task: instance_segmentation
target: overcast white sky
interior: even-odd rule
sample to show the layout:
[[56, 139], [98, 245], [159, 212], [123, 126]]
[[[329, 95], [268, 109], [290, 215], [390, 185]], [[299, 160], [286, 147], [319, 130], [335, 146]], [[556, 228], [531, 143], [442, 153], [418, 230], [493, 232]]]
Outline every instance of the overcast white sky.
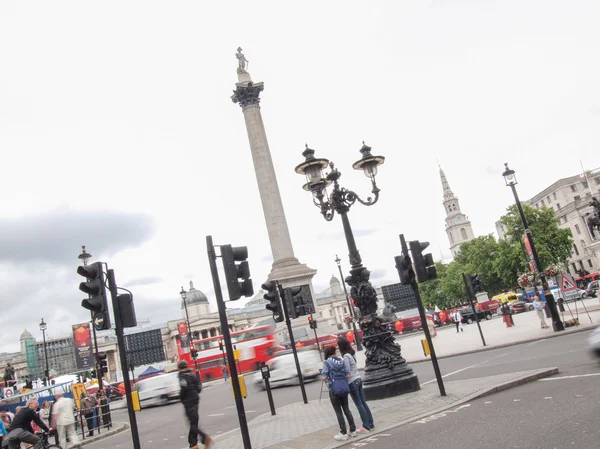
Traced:
[[600, 2], [590, 1], [343, 1], [266, 2], [54, 1], [0, 2], [0, 149], [4, 163], [0, 183], [4, 205], [0, 211], [0, 351], [18, 350], [18, 338], [24, 327], [39, 337], [38, 322], [44, 317], [50, 337], [68, 334], [71, 324], [87, 320], [75, 273], [81, 244], [116, 271], [117, 282], [134, 290], [138, 318], [158, 323], [179, 317], [179, 291], [190, 279], [214, 301], [204, 237], [212, 233], [215, 242], [249, 246], [251, 269], [257, 291], [270, 270], [271, 257], [241, 109], [230, 100], [236, 77], [235, 49], [242, 45], [253, 80], [266, 82], [261, 107], [297, 258], [319, 271], [313, 281], [317, 291], [324, 289], [337, 270], [334, 260], [338, 253], [348, 268], [341, 221], [325, 222], [302, 187], [304, 179], [294, 173], [306, 141], [318, 156], [332, 159], [343, 173], [342, 184], [366, 195], [371, 187], [366, 176], [351, 169], [363, 140], [386, 159], [378, 178], [382, 198], [375, 207], [354, 206], [350, 216], [364, 261], [379, 285], [398, 281], [392, 257], [400, 252], [398, 236], [430, 241], [434, 257], [450, 260], [437, 158], [477, 235], [494, 232], [494, 223], [513, 200], [501, 176], [504, 161], [517, 171], [520, 195], [525, 200], [558, 179], [580, 172], [580, 159], [588, 169], [600, 166], [598, 152], [600, 141]]

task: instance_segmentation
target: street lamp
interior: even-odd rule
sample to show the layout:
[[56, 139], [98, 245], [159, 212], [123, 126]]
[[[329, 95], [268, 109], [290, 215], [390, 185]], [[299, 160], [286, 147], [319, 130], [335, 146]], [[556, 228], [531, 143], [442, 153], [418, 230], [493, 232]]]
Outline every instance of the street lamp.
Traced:
[[[191, 349], [193, 346], [192, 334], [191, 333], [189, 318], [187, 306], [187, 294], [182, 285], [180, 295], [182, 299], [184, 306], [186, 317], [186, 321], [187, 327], [188, 337], [190, 348], [190, 352], [192, 352]], [[193, 360], [196, 373], [198, 380], [201, 381], [200, 373], [198, 369], [195, 353], [190, 353]]]
[[511, 187], [515, 201], [522, 223], [526, 236], [530, 246], [533, 259], [534, 270], [538, 272], [541, 280], [547, 303], [549, 307], [552, 319], [554, 331], [560, 331], [564, 330], [564, 325], [560, 319], [554, 298], [548, 285], [547, 280], [537, 254], [531, 232], [515, 187], [517, 182], [515, 171], [510, 169], [507, 163], [505, 163], [505, 170], [503, 174], [504, 179], [507, 186]]
[[348, 294], [341, 267], [341, 261], [337, 255], [335, 261], [337, 264], [339, 270], [341, 281], [343, 285], [345, 295], [350, 316], [352, 318], [352, 322], [353, 330], [357, 348], [358, 352], [363, 350], [359, 335], [357, 331], [355, 319], [356, 318], [354, 312], [353, 307], [350, 302], [350, 299]]
[[[318, 207], [326, 221], [332, 221], [336, 213], [341, 217], [351, 265], [350, 274], [345, 280], [351, 288], [350, 293], [361, 313], [359, 325], [363, 333], [363, 343], [366, 350], [366, 360], [364, 386], [366, 399], [380, 399], [420, 389], [417, 377], [401, 355], [400, 346], [395, 343], [392, 334], [377, 313], [377, 298], [375, 290], [369, 280], [370, 272], [364, 267], [356, 245], [348, 217], [349, 208], [357, 201], [366, 206], [373, 206], [378, 200], [380, 190], [376, 184], [377, 167], [385, 162], [385, 158], [381, 156], [373, 156], [370, 148], [364, 142], [360, 151], [363, 157], [352, 165], [354, 169], [363, 170], [366, 176], [371, 180], [373, 196], [363, 200], [354, 192], [338, 185], [341, 174], [328, 159], [314, 157], [314, 151], [307, 146], [303, 153], [305, 160], [295, 168], [296, 173], [305, 175], [307, 180], [302, 189], [312, 193], [314, 205]], [[330, 170], [326, 176], [323, 172], [328, 166]], [[330, 192], [326, 191], [333, 183], [333, 188]]]
[[45, 333], [47, 329], [47, 324], [45, 323], [43, 318], [42, 317], [39, 327], [43, 334], [43, 344], [45, 360], [44, 386], [48, 386], [49, 379], [49, 368], [48, 364], [47, 347], [46, 342]]
[[82, 245], [82, 252], [78, 257], [78, 259], [82, 260], [84, 266], [88, 266], [87, 265], [88, 260], [92, 257], [92, 255], [86, 252], [85, 245]]

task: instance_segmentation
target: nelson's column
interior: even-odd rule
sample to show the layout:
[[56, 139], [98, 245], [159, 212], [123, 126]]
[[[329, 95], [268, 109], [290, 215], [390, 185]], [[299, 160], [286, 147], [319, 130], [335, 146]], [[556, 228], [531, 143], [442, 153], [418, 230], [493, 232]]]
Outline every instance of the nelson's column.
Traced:
[[313, 299], [314, 295], [311, 281], [316, 271], [299, 262], [294, 253], [279, 189], [260, 109], [260, 92], [265, 88], [262, 82], [254, 83], [247, 71], [248, 62], [242, 53], [242, 49], [238, 48], [236, 56], [238, 60], [237, 74], [238, 78], [232, 99], [234, 103], [239, 103], [243, 112], [258, 186], [273, 258], [273, 263], [269, 279], [280, 281], [284, 287], [309, 284]]

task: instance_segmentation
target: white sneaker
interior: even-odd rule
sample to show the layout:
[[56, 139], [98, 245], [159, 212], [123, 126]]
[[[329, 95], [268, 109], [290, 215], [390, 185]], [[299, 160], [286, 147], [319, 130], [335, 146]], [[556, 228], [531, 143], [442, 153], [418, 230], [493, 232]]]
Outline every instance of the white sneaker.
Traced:
[[356, 431], [352, 431], [354, 432], [350, 432], [349, 435], [351, 437], [356, 437], [357, 434]]
[[334, 436], [334, 439], [338, 441], [344, 441], [349, 439], [347, 438], [349, 438], [347, 434], [343, 434], [340, 432]]

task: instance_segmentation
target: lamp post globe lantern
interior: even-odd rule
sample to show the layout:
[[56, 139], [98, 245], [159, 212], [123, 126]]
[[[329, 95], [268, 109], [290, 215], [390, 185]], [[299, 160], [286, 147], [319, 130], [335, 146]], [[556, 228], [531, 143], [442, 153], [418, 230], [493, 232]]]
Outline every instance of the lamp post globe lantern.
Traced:
[[[302, 154], [306, 159], [295, 167], [296, 173], [304, 175], [307, 181], [302, 187], [313, 194], [313, 203], [320, 211], [326, 221], [332, 221], [336, 214], [340, 215], [349, 252], [350, 275], [342, 281], [351, 287], [350, 294], [361, 313], [359, 325], [363, 333], [362, 343], [366, 351], [364, 387], [366, 399], [380, 399], [418, 390], [420, 386], [417, 377], [401, 355], [400, 346], [395, 343], [390, 330], [377, 314], [377, 295], [375, 289], [370, 282], [370, 272], [363, 264], [354, 237], [348, 216], [349, 209], [357, 202], [366, 206], [371, 206], [378, 202], [380, 190], [376, 183], [377, 167], [385, 162], [384, 156], [372, 156], [370, 147], [364, 143], [360, 150], [362, 157], [352, 165], [354, 169], [362, 170], [371, 181], [372, 187], [371, 191], [372, 195], [364, 200], [355, 192], [339, 185], [341, 173], [328, 159], [315, 157], [315, 151], [306, 146]], [[330, 170], [326, 175], [324, 171], [328, 166]]]
[[49, 382], [49, 367], [48, 362], [47, 347], [46, 342], [45, 333], [47, 329], [47, 323], [45, 323], [43, 318], [42, 317], [39, 327], [43, 334], [43, 345], [45, 361], [45, 367], [44, 378], [43, 380], [44, 386], [47, 386]]
[[85, 250], [85, 245], [82, 245], [82, 253], [77, 258], [81, 260], [86, 267], [89, 260], [92, 256], [91, 254], [87, 253], [86, 248]]
[[541, 281], [547, 304], [550, 310], [551, 317], [554, 331], [560, 331], [564, 330], [564, 324], [560, 319], [553, 294], [552, 294], [538, 256], [532, 235], [529, 228], [529, 225], [516, 190], [517, 181], [515, 171], [509, 168], [507, 163], [505, 163], [505, 170], [502, 175], [504, 177], [506, 185], [511, 188], [517, 209], [518, 210], [525, 234], [525, 238], [528, 243], [531, 250], [531, 261], [535, 272], [537, 272]]

